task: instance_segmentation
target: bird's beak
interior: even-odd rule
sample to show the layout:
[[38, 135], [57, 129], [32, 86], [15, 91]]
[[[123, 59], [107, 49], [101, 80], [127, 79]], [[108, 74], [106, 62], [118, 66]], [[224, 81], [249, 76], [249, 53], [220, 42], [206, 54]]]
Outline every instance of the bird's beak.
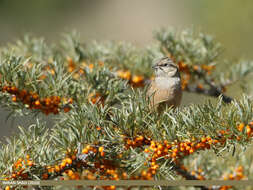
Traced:
[[157, 65], [153, 65], [152, 68], [152, 69], [156, 69], [158, 66]]

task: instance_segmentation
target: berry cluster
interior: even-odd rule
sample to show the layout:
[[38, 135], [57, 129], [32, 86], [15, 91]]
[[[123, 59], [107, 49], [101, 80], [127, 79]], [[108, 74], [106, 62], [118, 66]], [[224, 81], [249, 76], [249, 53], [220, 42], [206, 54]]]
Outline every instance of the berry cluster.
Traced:
[[149, 140], [142, 136], [138, 136], [132, 140], [128, 138], [124, 139], [126, 148], [133, 147], [131, 148], [140, 147], [145, 145], [149, 145], [150, 146], [146, 148], [145, 147], [144, 152], [148, 153], [152, 153], [152, 160], [155, 160], [160, 157], [164, 156], [172, 158], [174, 160], [186, 156], [195, 152], [199, 150], [210, 149], [211, 145], [215, 145], [218, 143], [222, 144], [224, 143], [224, 139], [213, 139], [209, 136], [205, 136], [198, 140], [194, 138], [193, 137], [191, 141], [179, 142], [175, 140], [174, 142], [170, 143], [166, 140], [162, 142], [152, 141], [154, 140]]
[[10, 177], [5, 178], [4, 180], [9, 180], [13, 179], [15, 180], [20, 179], [27, 180], [28, 178], [28, 173], [26, 172], [25, 171], [26, 168], [31, 167], [34, 165], [34, 162], [31, 160], [29, 155], [26, 155], [26, 158], [20, 158], [13, 164], [12, 168], [12, 172], [10, 176]]
[[86, 163], [81, 161], [82, 160], [78, 160], [76, 156], [77, 152], [77, 150], [72, 151], [68, 150], [64, 159], [60, 160], [62, 161], [57, 165], [51, 166], [47, 166], [45, 167], [46, 169], [44, 173], [42, 174], [41, 178], [45, 180], [48, 179], [53, 176], [54, 177], [59, 176], [64, 173], [66, 175], [70, 178], [68, 179], [80, 179], [80, 174], [76, 171], [71, 170], [74, 168], [77, 169], [83, 167], [81, 166], [86, 166]]
[[96, 104], [102, 104], [100, 105], [104, 106], [104, 103], [105, 99], [103, 95], [101, 93], [97, 92], [95, 93], [93, 93], [89, 94], [88, 99], [91, 103]]
[[[205, 65], [197, 66], [199, 65], [190, 66], [185, 63], [181, 61], [178, 62], [179, 70], [181, 71], [182, 75], [181, 83], [183, 91], [186, 87], [187, 87], [191, 78], [191, 73], [203, 71], [210, 75], [211, 73], [215, 68], [215, 66], [213, 65]], [[202, 84], [198, 84], [198, 88], [201, 89], [203, 89], [203, 85]]]
[[23, 103], [28, 105], [30, 109], [38, 109], [42, 111], [43, 113], [47, 115], [51, 113], [58, 114], [60, 109], [60, 105], [61, 105], [63, 101], [64, 106], [63, 107], [64, 112], [66, 112], [70, 111], [70, 106], [67, 104], [72, 104], [74, 99], [70, 98], [67, 101], [66, 98], [61, 98], [58, 96], [52, 96], [44, 98], [40, 98], [38, 94], [36, 93], [30, 92], [26, 90], [21, 90], [14, 86], [3, 86], [2, 89], [3, 92], [8, 92], [6, 93], [12, 94], [12, 101], [15, 102], [19, 101]]
[[[12, 168], [12, 172], [9, 176], [9, 177], [4, 178], [4, 180], [28, 180], [29, 178], [29, 174], [26, 170], [27, 168], [31, 168], [35, 164], [32, 160], [29, 155], [25, 155], [27, 156], [24, 158], [20, 158], [13, 164]], [[5, 189], [6, 190], [14, 189], [16, 188], [11, 188], [10, 186], [6, 186]], [[25, 188], [28, 186], [24, 186]]]
[[132, 76], [131, 72], [127, 70], [120, 70], [118, 71], [117, 72], [117, 76], [123, 79], [128, 80], [130, 84], [134, 87], [143, 87], [144, 85], [144, 81], [145, 83], [144, 77], [141, 75], [134, 75]]
[[[227, 174], [226, 173], [223, 177], [223, 180], [239, 180], [246, 179], [246, 177], [243, 173], [243, 169], [244, 170], [242, 166], [238, 166], [233, 173]], [[226, 190], [232, 188], [232, 186], [223, 186], [218, 189], [220, 190]]]
[[[241, 124], [237, 125], [237, 129], [241, 132], [244, 132], [244, 130], [248, 138], [252, 137], [253, 135], [253, 122], [249, 122], [249, 124], [247, 125], [243, 123], [239, 123]], [[241, 136], [237, 136], [237, 140], [240, 140], [241, 138]]]
[[181, 171], [182, 169], [183, 171], [188, 173], [194, 177], [195, 177], [196, 180], [206, 180], [205, 176], [204, 178], [204, 174], [205, 174], [203, 170], [199, 168], [198, 170], [190, 171], [183, 165], [181, 163], [180, 167]]
[[141, 172], [141, 175], [142, 179], [152, 179], [152, 176], [156, 174], [160, 166], [157, 162], [161, 157], [169, 159], [171, 159], [177, 164], [179, 163], [180, 159], [197, 151], [200, 150], [210, 149], [212, 145], [221, 144], [225, 143], [223, 138], [218, 139], [213, 139], [209, 136], [205, 136], [198, 140], [194, 138], [190, 141], [181, 142], [175, 141], [171, 143], [169, 143], [166, 139], [162, 142], [158, 142], [153, 140], [150, 140], [142, 136], [137, 136], [137, 137], [131, 140], [130, 138], [123, 137], [125, 142], [125, 148], [127, 149], [131, 147], [134, 148], [138, 147], [142, 147], [145, 145], [150, 145], [144, 149], [144, 152], [149, 155], [149, 161], [143, 164], [148, 167], [148, 169]]
[[193, 171], [192, 170], [191, 175], [195, 176], [198, 180], [205, 180], [204, 173], [202, 169], [197, 169], [199, 170]]
[[[85, 72], [84, 69], [87, 68], [91, 71], [93, 70], [94, 66], [94, 64], [90, 63], [89, 64], [84, 61], [82, 63], [78, 64], [74, 62], [72, 58], [68, 57], [67, 56], [67, 61], [68, 65], [67, 66], [67, 70], [69, 73], [73, 73], [73, 78], [78, 79], [82, 76], [84, 76]], [[104, 67], [104, 62], [100, 61], [98, 61], [97, 65], [102, 67], [103, 65]]]
[[150, 140], [146, 138], [141, 135], [134, 138], [135, 139], [128, 138], [122, 135], [123, 138], [125, 142], [125, 148], [128, 149], [131, 147], [133, 148], [140, 147], [145, 145], [149, 145], [150, 144]]

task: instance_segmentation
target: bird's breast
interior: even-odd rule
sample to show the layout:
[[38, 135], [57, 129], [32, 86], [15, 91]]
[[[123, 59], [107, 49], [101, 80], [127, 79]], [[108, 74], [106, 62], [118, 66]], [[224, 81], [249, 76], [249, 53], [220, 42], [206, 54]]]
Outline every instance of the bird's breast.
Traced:
[[181, 88], [181, 83], [180, 78], [169, 78], [161, 77], [157, 77], [155, 80], [155, 82], [158, 88], [161, 89], [165, 90], [168, 89], [174, 89], [176, 90], [177, 88]]

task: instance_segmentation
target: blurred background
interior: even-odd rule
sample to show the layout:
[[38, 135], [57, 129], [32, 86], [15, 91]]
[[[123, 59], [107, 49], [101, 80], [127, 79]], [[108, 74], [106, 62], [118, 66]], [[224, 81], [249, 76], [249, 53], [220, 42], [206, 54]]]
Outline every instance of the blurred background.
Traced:
[[[253, 41], [252, 35], [253, 33], [253, 0], [247, 0], [240, 1], [236, 0], [225, 0], [221, 1], [217, 0], [183, 0], [179, 1], [169, 0], [140, 0], [136, 1], [110, 0], [95, 0], [91, 1], [87, 0], [35, 0], [0, 0], [0, 46], [3, 46], [20, 38], [27, 32], [39, 37], [44, 37], [48, 41], [58, 42], [64, 32], [69, 32], [74, 29], [80, 33], [82, 41], [96, 40], [101, 41], [111, 40], [120, 41], [129, 41], [140, 47], [144, 47], [153, 41], [152, 35], [154, 30], [164, 26], [173, 26], [180, 29], [193, 26], [197, 29], [212, 35], [216, 37], [217, 41], [221, 42], [225, 50], [224, 57], [236, 60], [240, 58], [248, 59], [252, 59]], [[26, 125], [33, 122], [32, 118], [12, 118], [6, 122], [7, 111], [0, 109], [0, 139], [11, 134], [16, 129], [17, 125]], [[199, 96], [188, 94], [184, 94], [183, 101], [184, 105], [192, 103], [199, 103]], [[233, 96], [234, 92], [230, 90], [229, 95]]]

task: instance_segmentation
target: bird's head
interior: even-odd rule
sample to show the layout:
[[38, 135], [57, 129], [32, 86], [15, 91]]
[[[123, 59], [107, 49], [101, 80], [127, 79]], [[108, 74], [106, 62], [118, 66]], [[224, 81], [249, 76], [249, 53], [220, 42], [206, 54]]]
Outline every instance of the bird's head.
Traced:
[[155, 73], [156, 77], [180, 77], [179, 70], [178, 66], [168, 57], [164, 57], [164, 58], [159, 59], [152, 68], [156, 69], [155, 70]]

